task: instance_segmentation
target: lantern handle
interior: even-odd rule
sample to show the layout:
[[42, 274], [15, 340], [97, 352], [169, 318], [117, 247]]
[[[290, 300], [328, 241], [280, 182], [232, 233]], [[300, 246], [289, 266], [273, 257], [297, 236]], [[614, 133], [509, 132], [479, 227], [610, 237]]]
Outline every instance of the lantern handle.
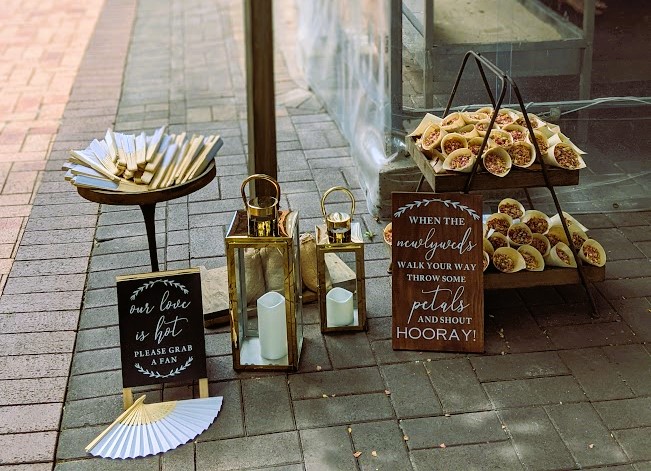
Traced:
[[242, 182], [241, 187], [241, 195], [245, 205], [247, 207], [249, 206], [245, 192], [247, 184], [251, 181], [256, 180], [265, 180], [271, 182], [276, 192], [276, 199], [279, 204], [280, 200], [280, 187], [278, 183], [275, 179], [268, 175], [264, 174], [253, 174], [248, 177]]
[[324, 193], [321, 202], [321, 207], [324, 218], [328, 217], [327, 216], [325, 206], [325, 201], [329, 194], [335, 191], [341, 191], [347, 194], [351, 201], [351, 208], [350, 215], [351, 219], [355, 210], [355, 201], [354, 196], [351, 191], [344, 187], [340, 186], [336, 186], [329, 189]]

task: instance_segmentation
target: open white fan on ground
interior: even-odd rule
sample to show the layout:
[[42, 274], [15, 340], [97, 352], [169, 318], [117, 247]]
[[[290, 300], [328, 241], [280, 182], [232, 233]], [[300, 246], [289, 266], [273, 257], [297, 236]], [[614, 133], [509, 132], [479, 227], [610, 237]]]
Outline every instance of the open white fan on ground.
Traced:
[[213, 397], [148, 404], [144, 403], [145, 395], [143, 395], [92, 442], [86, 447], [86, 451], [92, 455], [108, 458], [132, 458], [153, 455], [173, 449], [193, 439], [208, 428], [216, 418], [222, 406], [223, 397]]

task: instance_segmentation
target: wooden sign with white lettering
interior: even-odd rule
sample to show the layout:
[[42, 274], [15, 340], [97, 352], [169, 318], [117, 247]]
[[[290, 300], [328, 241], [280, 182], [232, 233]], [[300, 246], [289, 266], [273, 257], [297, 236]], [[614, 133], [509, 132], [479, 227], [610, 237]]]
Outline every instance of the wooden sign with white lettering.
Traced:
[[117, 289], [123, 384], [124, 388], [169, 382], [188, 381], [206, 377], [205, 341], [204, 334], [200, 271], [196, 269], [169, 271], [117, 277]]
[[392, 193], [392, 295], [392, 345], [395, 350], [411, 350], [473, 352], [484, 352], [482, 221], [481, 217], [482, 201], [481, 196], [455, 193], [444, 194], [434, 193]]

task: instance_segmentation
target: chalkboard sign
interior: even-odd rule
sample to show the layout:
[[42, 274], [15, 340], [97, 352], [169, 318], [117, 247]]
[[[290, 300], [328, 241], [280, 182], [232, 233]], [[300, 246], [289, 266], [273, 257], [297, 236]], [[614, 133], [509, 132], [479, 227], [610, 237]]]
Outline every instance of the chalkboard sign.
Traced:
[[425, 193], [393, 193], [392, 198], [392, 299], [392, 345], [395, 350], [411, 350], [482, 352], [484, 348], [483, 323], [483, 251], [482, 244], [481, 195]]
[[123, 384], [124, 388], [170, 382], [194, 380], [207, 377], [200, 272], [196, 269], [169, 271], [117, 277], [117, 289]]

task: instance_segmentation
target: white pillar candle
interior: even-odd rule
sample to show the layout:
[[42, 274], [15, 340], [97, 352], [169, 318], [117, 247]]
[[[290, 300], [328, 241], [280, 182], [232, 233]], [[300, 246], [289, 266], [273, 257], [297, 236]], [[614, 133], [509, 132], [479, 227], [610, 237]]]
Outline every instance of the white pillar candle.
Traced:
[[262, 357], [271, 360], [276, 360], [282, 358], [288, 354], [286, 317], [285, 310], [285, 298], [280, 294], [274, 291], [269, 291], [257, 300], [258, 326], [258, 332]]
[[344, 326], [352, 324], [354, 316], [353, 293], [345, 289], [339, 287], [335, 287], [328, 292], [326, 296], [326, 306], [327, 326]]

